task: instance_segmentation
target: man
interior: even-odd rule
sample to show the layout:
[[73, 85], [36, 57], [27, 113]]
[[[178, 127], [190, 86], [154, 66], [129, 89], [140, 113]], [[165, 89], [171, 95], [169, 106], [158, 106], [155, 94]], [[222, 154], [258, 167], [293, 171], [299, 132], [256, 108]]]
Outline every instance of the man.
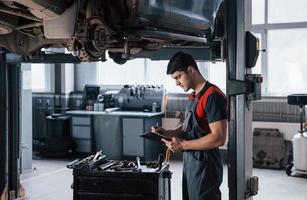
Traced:
[[217, 147], [224, 145], [226, 140], [227, 124], [227, 103], [226, 98], [222, 91], [216, 86], [206, 81], [199, 71], [196, 63], [194, 59], [191, 55], [181, 52], [177, 52], [171, 59], [167, 67], [167, 73], [176, 81], [176, 85], [182, 87], [183, 91], [194, 90], [189, 96], [188, 103], [186, 106], [185, 119], [182, 125], [174, 130], [165, 130], [160, 127], [152, 127], [153, 131], [164, 134], [172, 138], [172, 141], [162, 140], [172, 152], [183, 151], [183, 200], [221, 200], [221, 193], [219, 188], [221, 184], [223, 176], [223, 169], [221, 156]]

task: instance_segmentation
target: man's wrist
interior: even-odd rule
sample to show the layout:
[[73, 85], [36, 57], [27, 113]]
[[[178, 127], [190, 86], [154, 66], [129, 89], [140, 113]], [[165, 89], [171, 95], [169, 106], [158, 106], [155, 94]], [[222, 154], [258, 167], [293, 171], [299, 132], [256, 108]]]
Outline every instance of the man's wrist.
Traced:
[[184, 140], [181, 142], [182, 148], [183, 151], [188, 150], [188, 146], [189, 142], [188, 140]]

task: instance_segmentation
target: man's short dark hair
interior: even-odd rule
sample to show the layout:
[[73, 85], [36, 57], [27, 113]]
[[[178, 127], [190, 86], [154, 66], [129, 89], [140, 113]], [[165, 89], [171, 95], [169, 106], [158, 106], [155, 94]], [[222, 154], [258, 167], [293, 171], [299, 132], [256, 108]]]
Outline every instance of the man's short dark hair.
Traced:
[[181, 51], [180, 51], [176, 53], [170, 60], [167, 67], [167, 75], [172, 74], [177, 71], [183, 71], [187, 70], [188, 67], [191, 66], [194, 68], [199, 72], [198, 67], [194, 58], [189, 54], [185, 53]]

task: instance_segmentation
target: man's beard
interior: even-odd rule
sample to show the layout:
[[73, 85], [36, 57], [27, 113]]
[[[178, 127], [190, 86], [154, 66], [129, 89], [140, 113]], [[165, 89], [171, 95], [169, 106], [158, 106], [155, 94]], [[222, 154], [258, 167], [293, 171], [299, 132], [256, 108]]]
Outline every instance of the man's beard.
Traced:
[[190, 80], [185, 89], [184, 87], [183, 89], [186, 93], [187, 92], [192, 88], [192, 81]]
[[188, 77], [188, 83], [186, 88], [187, 89], [183, 88], [185, 92], [188, 92], [192, 87], [193, 89], [193, 80], [194, 80], [193, 76], [189, 73], [187, 73]]
[[186, 92], [187, 92], [192, 88], [188, 87], [186, 89], [184, 88], [182, 89]]

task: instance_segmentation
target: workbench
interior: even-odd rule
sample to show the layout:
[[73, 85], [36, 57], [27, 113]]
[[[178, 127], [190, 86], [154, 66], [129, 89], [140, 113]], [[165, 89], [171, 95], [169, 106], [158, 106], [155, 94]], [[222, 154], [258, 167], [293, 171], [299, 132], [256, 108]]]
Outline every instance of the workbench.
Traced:
[[127, 111], [115, 110], [110, 112], [102, 111], [94, 111], [74, 110], [65, 112], [72, 116], [71, 124], [72, 136], [78, 147], [76, 151], [82, 154], [89, 154], [101, 149], [106, 156], [111, 159], [125, 159], [134, 158], [138, 156], [145, 160], [156, 160], [159, 153], [162, 153], [164, 148], [163, 144], [162, 144], [146, 140], [138, 136], [147, 131], [150, 131], [150, 127], [157, 124], [161, 125], [162, 121], [163, 112], [153, 112]]

